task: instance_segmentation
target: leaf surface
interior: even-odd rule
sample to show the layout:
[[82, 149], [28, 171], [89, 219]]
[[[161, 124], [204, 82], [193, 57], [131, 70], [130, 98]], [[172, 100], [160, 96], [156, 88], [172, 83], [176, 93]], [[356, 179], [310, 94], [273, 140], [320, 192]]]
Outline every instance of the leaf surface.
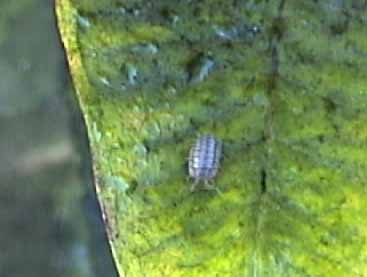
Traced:
[[[98, 195], [102, 206], [114, 256], [121, 276], [293, 276], [367, 276], [366, 262], [367, 206], [366, 198], [367, 168], [367, 6], [365, 1], [226, 1], [220, 0], [176, 1], [58, 0], [57, 5], [60, 31], [65, 45], [74, 82], [89, 132]], [[190, 147], [198, 135], [210, 133], [223, 140], [225, 157], [215, 182], [220, 192], [210, 191], [189, 192], [186, 163]]]

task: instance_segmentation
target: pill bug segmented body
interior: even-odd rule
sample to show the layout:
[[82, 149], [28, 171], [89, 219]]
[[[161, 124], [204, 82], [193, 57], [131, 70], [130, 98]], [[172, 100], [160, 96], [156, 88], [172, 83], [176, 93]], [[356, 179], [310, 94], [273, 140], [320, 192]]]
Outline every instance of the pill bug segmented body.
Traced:
[[208, 182], [213, 179], [214, 179], [218, 171], [222, 152], [222, 141], [216, 138], [212, 135], [204, 135], [199, 137], [196, 142], [193, 146], [190, 151], [188, 163], [189, 174], [191, 178], [195, 181], [190, 190], [194, 190], [197, 184], [201, 181], [203, 181], [206, 188], [209, 189], [213, 188]]

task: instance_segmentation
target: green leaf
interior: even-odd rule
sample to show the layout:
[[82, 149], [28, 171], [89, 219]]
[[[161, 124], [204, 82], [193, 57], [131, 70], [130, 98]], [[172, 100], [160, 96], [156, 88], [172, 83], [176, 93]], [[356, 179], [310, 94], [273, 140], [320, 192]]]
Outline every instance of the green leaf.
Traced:
[[[222, 0], [176, 1], [58, 0], [57, 5], [59, 24], [76, 90], [89, 132], [98, 196], [104, 212], [114, 257], [121, 276], [339, 276], [367, 276], [367, 197], [367, 7], [365, 1], [226, 1]], [[215, 182], [220, 192], [200, 190], [190, 194], [186, 161], [190, 147], [198, 135], [209, 132], [223, 140], [225, 157]]]

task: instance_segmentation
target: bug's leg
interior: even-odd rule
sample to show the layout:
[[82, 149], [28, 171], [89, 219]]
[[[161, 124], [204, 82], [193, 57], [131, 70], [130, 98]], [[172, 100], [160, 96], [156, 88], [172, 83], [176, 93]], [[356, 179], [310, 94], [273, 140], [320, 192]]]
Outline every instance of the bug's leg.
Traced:
[[216, 189], [214, 185], [212, 184], [207, 180], [205, 180], [204, 183], [204, 189], [209, 190], [214, 190]]
[[221, 194], [221, 192], [217, 186], [216, 187], [213, 183], [212, 185], [207, 179], [204, 183], [204, 189], [209, 190], [214, 190], [219, 194]]
[[198, 178], [197, 180], [196, 178], [193, 184], [192, 184], [190, 188], [190, 192], [194, 192], [195, 191], [197, 186], [199, 182]]

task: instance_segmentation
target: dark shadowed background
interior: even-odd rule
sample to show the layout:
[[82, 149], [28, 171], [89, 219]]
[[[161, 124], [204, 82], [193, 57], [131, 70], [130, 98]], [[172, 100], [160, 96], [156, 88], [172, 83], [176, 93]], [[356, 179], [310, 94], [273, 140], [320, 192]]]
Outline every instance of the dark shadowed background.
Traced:
[[65, 57], [56, 26], [53, 1], [36, 0], [0, 1], [0, 179], [0, 246], [0, 277], [27, 276], [81, 276], [116, 276], [94, 190], [86, 134], [80, 112], [74, 95]]

